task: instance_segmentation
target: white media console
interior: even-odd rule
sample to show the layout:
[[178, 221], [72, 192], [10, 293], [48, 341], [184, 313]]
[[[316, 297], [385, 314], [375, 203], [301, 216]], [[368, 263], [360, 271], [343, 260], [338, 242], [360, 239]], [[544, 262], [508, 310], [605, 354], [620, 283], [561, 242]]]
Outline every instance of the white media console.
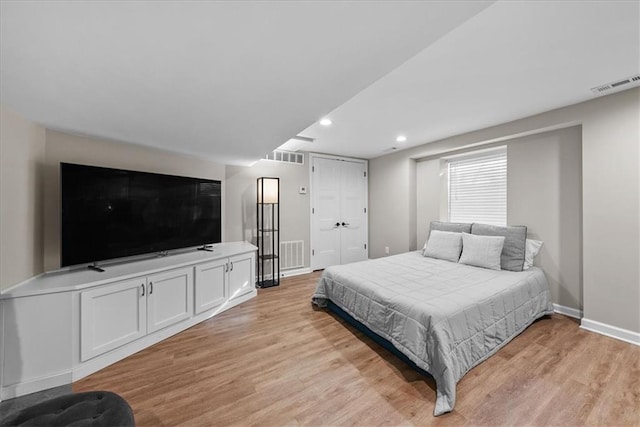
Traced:
[[255, 297], [255, 246], [245, 242], [213, 244], [213, 252], [191, 251], [125, 263], [107, 265], [103, 273], [82, 269], [44, 274], [31, 279], [0, 294], [0, 400], [7, 399], [73, 382], [234, 306]]

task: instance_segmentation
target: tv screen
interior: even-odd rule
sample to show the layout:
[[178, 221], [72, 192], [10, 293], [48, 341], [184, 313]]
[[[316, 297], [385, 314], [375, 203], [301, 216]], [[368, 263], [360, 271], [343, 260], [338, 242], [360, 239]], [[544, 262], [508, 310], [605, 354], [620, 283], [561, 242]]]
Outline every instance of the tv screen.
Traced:
[[221, 242], [221, 181], [80, 165], [61, 162], [61, 266], [67, 266], [214, 243]]

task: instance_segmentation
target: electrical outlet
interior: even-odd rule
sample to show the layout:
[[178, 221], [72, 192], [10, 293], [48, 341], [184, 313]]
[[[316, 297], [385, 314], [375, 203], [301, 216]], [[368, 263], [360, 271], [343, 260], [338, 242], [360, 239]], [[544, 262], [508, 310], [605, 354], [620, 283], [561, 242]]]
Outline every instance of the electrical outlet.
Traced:
[[389, 255], [390, 251], [389, 252], [389, 247], [387, 246], [385, 246], [384, 251], [386, 255]]

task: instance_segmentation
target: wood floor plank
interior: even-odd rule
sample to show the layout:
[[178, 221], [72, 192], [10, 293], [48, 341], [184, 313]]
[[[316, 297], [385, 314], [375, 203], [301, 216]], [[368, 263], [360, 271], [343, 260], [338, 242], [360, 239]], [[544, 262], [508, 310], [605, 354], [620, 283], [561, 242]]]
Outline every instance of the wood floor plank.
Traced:
[[139, 426], [250, 426], [385, 425], [394, 426], [533, 425], [566, 425], [639, 426], [640, 422], [640, 348], [579, 329], [577, 321], [560, 315], [554, 315], [537, 321], [493, 356], [469, 372], [458, 384], [456, 408], [452, 413], [435, 418], [433, 412], [435, 401], [435, 382], [411, 369], [399, 359], [335, 315], [312, 306], [309, 301], [319, 277], [317, 273], [283, 279], [279, 287], [260, 290], [257, 297], [81, 380], [73, 385], [74, 391], [111, 390], [122, 395], [132, 406]]

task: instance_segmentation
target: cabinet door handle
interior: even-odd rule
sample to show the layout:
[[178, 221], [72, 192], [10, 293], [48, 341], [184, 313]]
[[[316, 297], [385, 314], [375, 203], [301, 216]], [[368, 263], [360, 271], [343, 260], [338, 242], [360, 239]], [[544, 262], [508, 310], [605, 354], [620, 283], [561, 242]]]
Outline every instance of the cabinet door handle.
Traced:
[[145, 285], [143, 284], [141, 284], [141, 289], [142, 291], [141, 296], [144, 297], [145, 295]]
[[148, 288], [148, 292], [150, 296], [153, 292], [153, 282], [150, 282]]
[[232, 272], [233, 270], [233, 262], [230, 262], [230, 266], [231, 264], [230, 269]]
[[348, 227], [349, 225], [349, 223], [344, 222], [343, 221], [341, 225], [344, 227]]
[[225, 263], [225, 272], [228, 272], [229, 270], [229, 263]]

